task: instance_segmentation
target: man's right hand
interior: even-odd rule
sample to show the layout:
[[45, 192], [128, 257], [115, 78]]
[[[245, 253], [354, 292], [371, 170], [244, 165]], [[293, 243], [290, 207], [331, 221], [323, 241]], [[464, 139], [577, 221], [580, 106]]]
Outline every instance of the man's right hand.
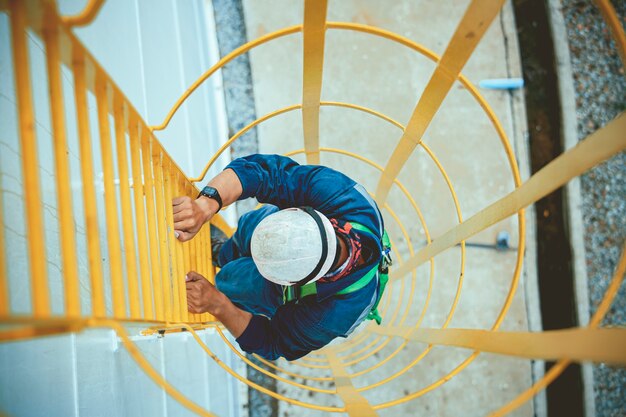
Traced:
[[205, 223], [210, 220], [217, 211], [219, 207], [216, 201], [205, 197], [201, 197], [195, 200], [186, 196], [177, 197], [172, 200], [173, 211], [174, 229], [177, 234], [177, 238], [181, 241], [188, 241], [194, 237]]

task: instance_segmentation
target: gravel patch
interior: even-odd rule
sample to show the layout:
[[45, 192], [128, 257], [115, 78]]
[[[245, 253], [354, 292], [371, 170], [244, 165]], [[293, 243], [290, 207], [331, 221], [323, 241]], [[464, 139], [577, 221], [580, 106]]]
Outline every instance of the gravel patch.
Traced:
[[[578, 136], [581, 140], [610, 121], [626, 108], [626, 77], [614, 41], [597, 7], [590, 1], [563, 0], [563, 13], [566, 22], [576, 94]], [[606, 162], [589, 171], [581, 177], [582, 207], [585, 235], [586, 262], [589, 281], [589, 299], [591, 314], [595, 313], [612, 277], [626, 239], [626, 152], [622, 152]], [[597, 416], [626, 416], [626, 369], [601, 364], [594, 367], [594, 385]], [[626, 326], [626, 283], [623, 283], [615, 300], [603, 322], [603, 326]], [[612, 1], [621, 21], [625, 23], [626, 1]]]

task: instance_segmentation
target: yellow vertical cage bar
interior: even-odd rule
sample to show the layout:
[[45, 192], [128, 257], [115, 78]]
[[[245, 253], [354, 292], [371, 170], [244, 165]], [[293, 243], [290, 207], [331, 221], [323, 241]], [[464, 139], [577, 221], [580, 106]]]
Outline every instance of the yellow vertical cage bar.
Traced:
[[127, 318], [123, 277], [123, 273], [117, 204], [115, 184], [115, 176], [109, 119], [109, 98], [107, 82], [104, 74], [99, 70], [96, 75], [96, 95], [101, 154], [103, 170], [105, 214], [107, 226], [107, 241], [109, 253], [110, 271], [113, 308], [113, 317], [118, 318]]
[[91, 282], [92, 314], [98, 317], [105, 317], [105, 311], [103, 277], [97, 214], [96, 197], [94, 181], [92, 152], [87, 101], [86, 59], [80, 45], [73, 42], [72, 49], [72, 62], [74, 77], [74, 91], [79, 140], [80, 159], [83, 193], [88, 258]]
[[172, 238], [167, 233], [167, 224], [165, 210], [171, 210], [171, 202], [166, 204], [164, 197], [163, 169], [164, 162], [163, 151], [156, 141], [152, 143], [152, 161], [154, 169], [155, 199], [156, 197], [156, 212], [160, 251], [160, 267], [164, 309], [164, 316], [166, 321], [172, 321], [172, 302], [171, 279], [170, 269], [171, 261], [168, 245], [168, 238]]
[[[64, 115], [64, 101], [61, 80], [59, 38], [60, 34], [54, 18], [44, 18], [43, 38], [45, 46], [51, 117], [53, 135], [54, 155], [56, 172], [57, 202], [64, 286], [65, 306], [65, 315], [69, 317], [76, 317], [80, 315], [79, 281], [76, 257], [76, 249], [74, 219], [72, 207], [72, 194], [71, 190], [65, 120]], [[52, 12], [51, 7], [46, 7], [46, 15]]]
[[303, 79], [302, 112], [304, 139], [304, 145], [307, 162], [308, 164], [320, 164], [319, 147], [319, 119], [323, 72], [324, 49], [326, 24], [327, 0], [305, 0], [303, 35]]
[[[201, 229], [199, 235], [196, 239], [194, 251], [194, 257], [197, 263], [197, 269], [202, 272], [200, 273], [210, 281], [211, 281], [209, 276], [210, 274], [204, 251], [204, 246], [209, 234], [210, 225], [207, 222]], [[206, 313], [202, 313], [197, 315], [198, 322], [202, 322], [206, 321]], [[197, 194], [196, 188], [192, 185], [190, 185], [193, 193]]]
[[177, 249], [178, 243], [173, 234], [173, 221], [172, 200], [173, 196], [172, 173], [171, 161], [167, 158], [164, 158], [163, 165], [163, 179], [166, 205], [165, 216], [168, 228], [171, 228], [168, 238], [168, 247], [171, 258], [172, 290], [172, 320], [178, 322], [181, 320], [180, 296], [181, 286], [184, 288], [184, 274], [178, 269], [178, 253]]
[[[186, 292], [186, 290], [184, 278], [187, 272], [184, 269], [184, 265], [183, 261], [184, 257], [183, 249], [183, 245], [184, 244], [177, 240], [174, 242], [175, 246], [175, 253], [176, 269], [180, 276], [173, 276], [174, 281], [178, 284], [178, 300], [179, 312], [178, 310], [179, 320], [184, 321], [185, 319], [185, 312], [187, 308], [185, 301], [185, 296], [182, 294]], [[179, 189], [179, 181], [178, 172], [172, 163], [170, 164], [171, 170], [170, 174], [171, 176], [172, 196], [175, 198], [181, 196]]]
[[20, 133], [20, 143], [22, 155], [22, 166], [26, 223], [26, 231], [32, 288], [31, 292], [33, 309], [33, 315], [37, 317], [46, 317], [50, 315], [50, 305], [46, 266], [44, 233], [39, 181], [37, 149], [35, 130], [35, 121], [32, 97], [26, 26], [26, 12], [23, 1], [11, 1], [11, 26], [12, 48]]
[[150, 274], [150, 268], [148, 254], [148, 248], [145, 211], [144, 204], [144, 190], [141, 170], [139, 128], [137, 114], [131, 113], [129, 128], [129, 132], [133, 186], [133, 190], [135, 206], [135, 214], [137, 230], [137, 239], [141, 281], [141, 287], [144, 318], [149, 320], [154, 318], [154, 313], [152, 301], [152, 288]]
[[398, 175], [417, 145], [421, 142], [425, 132], [460, 73], [463, 67], [504, 4], [504, 0], [472, 0], [455, 32], [413, 111], [409, 121], [381, 176], [376, 192], [376, 199], [379, 205], [383, 204], [386, 200], [394, 180]]
[[159, 262], [159, 245], [156, 230], [155, 207], [154, 188], [152, 164], [151, 137], [151, 133], [142, 126], [141, 140], [144, 183], [144, 189], [146, 205], [149, 245], [150, 262], [152, 271], [152, 279], [156, 317], [157, 320], [163, 320], [163, 298], [161, 274]]
[[[203, 255], [203, 246], [204, 240], [206, 236], [206, 232], [209, 227], [208, 224], [201, 228], [198, 234], [194, 240], [196, 240], [195, 245], [195, 256], [197, 264], [197, 270], [200, 274], [208, 279], [208, 273]], [[198, 322], [203, 322], [206, 313], [200, 313], [197, 318]]]
[[[202, 240], [200, 241], [201, 245], [201, 251], [200, 255], [203, 262], [204, 273], [206, 277], [210, 282], [215, 283], [214, 274], [214, 269], [212, 263], [210, 239], [211, 234], [210, 231], [210, 225], [208, 225], [204, 228]], [[208, 313], [203, 313], [201, 319], [204, 322], [210, 321], [213, 317]]]
[[[189, 246], [191, 242], [187, 241], [178, 245], [181, 251], [180, 261], [181, 263], [181, 270], [185, 274], [190, 271], [189, 264], [190, 264], [189, 255]], [[187, 308], [187, 288], [182, 280], [178, 279], [182, 284], [182, 290], [180, 293], [181, 298], [180, 300], [180, 304], [182, 308], [181, 315], [181, 319], [187, 323], [189, 320], [189, 311]], [[185, 176], [181, 173], [177, 171], [176, 178], [176, 183], [178, 187], [178, 195], [188, 195], [189, 193], [186, 187], [186, 181]]]
[[133, 222], [132, 208], [130, 194], [126, 135], [127, 121], [127, 112], [124, 111], [124, 105], [120, 93], [116, 90], [114, 94], [113, 104], [114, 116], [117, 160], [120, 189], [120, 198], [123, 236], [124, 254], [126, 262], [126, 270], [130, 316], [132, 318], [141, 318], [138, 282], [138, 275]]

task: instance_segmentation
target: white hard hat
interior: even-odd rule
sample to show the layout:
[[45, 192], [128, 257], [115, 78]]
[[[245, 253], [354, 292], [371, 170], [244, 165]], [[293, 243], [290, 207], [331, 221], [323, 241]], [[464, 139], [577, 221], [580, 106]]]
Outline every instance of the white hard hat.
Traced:
[[263, 219], [254, 230], [251, 240], [251, 251], [252, 257], [261, 275], [270, 281], [280, 285], [304, 284], [315, 281], [325, 275], [332, 266], [337, 250], [337, 246], [335, 232], [329, 219], [321, 213], [308, 207], [285, 209], [272, 214]]

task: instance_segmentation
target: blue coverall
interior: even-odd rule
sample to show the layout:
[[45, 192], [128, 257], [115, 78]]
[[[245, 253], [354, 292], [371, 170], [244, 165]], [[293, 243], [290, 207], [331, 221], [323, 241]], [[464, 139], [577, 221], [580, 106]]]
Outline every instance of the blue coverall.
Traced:
[[[242, 199], [254, 196], [266, 206], [241, 216], [236, 232], [221, 248], [217, 264], [222, 268], [216, 277], [216, 286], [237, 306], [253, 314], [250, 323], [237, 340], [243, 350], [272, 360], [282, 356], [288, 360], [294, 360], [324, 346], [337, 337], [346, 337], [367, 315], [376, 300], [378, 282], [374, 278], [362, 289], [341, 296], [336, 293], [357, 281], [379, 263], [382, 249], [381, 238], [384, 228], [382, 216], [376, 204], [363, 187], [342, 173], [323, 166], [301, 165], [289, 158], [276, 155], [253, 155], [235, 160], [228, 165], [237, 175], [243, 187]], [[264, 279], [257, 270], [250, 253], [250, 240], [256, 225], [265, 217], [281, 209], [309, 205], [326, 216], [342, 222], [358, 222], [374, 233], [351, 230], [360, 236], [365, 263], [335, 282], [317, 283], [317, 294], [285, 303], [283, 297], [283, 287]]]

